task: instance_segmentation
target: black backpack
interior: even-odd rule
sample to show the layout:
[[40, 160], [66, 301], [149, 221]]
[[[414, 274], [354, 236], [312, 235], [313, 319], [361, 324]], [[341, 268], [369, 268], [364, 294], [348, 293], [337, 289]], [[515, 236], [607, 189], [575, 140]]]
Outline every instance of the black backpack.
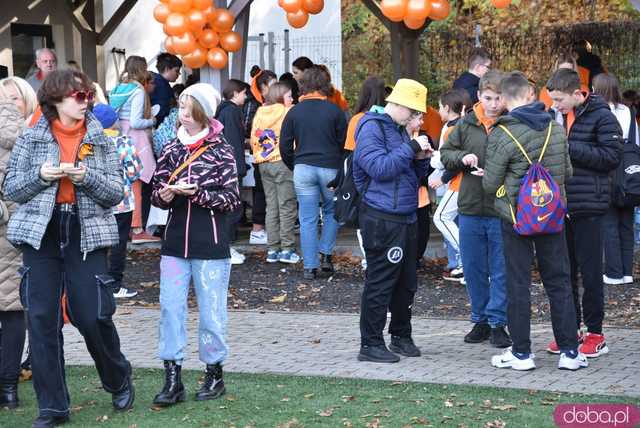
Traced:
[[637, 143], [636, 136], [637, 123], [636, 122], [635, 111], [631, 108], [631, 122], [628, 139], [624, 140], [623, 145], [623, 152], [621, 161], [613, 176], [613, 181], [612, 202], [615, 206], [623, 208], [628, 207], [634, 207], [640, 205], [640, 148]]
[[[344, 159], [342, 169], [339, 171], [335, 181], [336, 185], [334, 193], [334, 217], [340, 227], [344, 226], [358, 228], [358, 224], [359, 210], [363, 195], [368, 189], [371, 179], [367, 179], [362, 194], [359, 193], [356, 187], [353, 176], [353, 161], [354, 151]], [[384, 136], [384, 130], [382, 124], [379, 120], [375, 120]]]

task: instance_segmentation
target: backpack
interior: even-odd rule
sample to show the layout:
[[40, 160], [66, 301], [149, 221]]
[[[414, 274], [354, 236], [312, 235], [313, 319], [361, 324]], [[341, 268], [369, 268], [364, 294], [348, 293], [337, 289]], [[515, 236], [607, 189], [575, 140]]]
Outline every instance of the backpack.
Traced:
[[[520, 236], [532, 236], [559, 233], [563, 231], [565, 215], [567, 211], [566, 204], [561, 195], [560, 188], [547, 169], [541, 162], [551, 138], [552, 121], [549, 126], [541, 154], [536, 162], [532, 162], [522, 146], [508, 129], [502, 125], [498, 125], [514, 142], [523, 154], [530, 166], [521, 182], [517, 204], [517, 210], [514, 214], [513, 206], [509, 202], [514, 229]], [[507, 193], [503, 185], [498, 191], [497, 197], [502, 197]]]
[[[336, 179], [337, 184], [334, 193], [334, 217], [340, 227], [344, 226], [358, 228], [359, 209], [362, 199], [368, 188], [371, 180], [370, 177], [366, 182], [362, 194], [359, 193], [356, 187], [353, 176], [353, 163], [354, 151], [347, 156], [343, 162], [343, 166]], [[383, 126], [379, 120], [374, 120], [379, 126], [383, 136], [385, 136]]]
[[636, 134], [637, 124], [635, 118], [635, 112], [632, 108], [631, 113], [631, 121], [629, 133], [629, 138], [623, 141], [622, 160], [613, 174], [612, 203], [619, 208], [634, 207], [640, 205], [640, 148], [636, 139]]

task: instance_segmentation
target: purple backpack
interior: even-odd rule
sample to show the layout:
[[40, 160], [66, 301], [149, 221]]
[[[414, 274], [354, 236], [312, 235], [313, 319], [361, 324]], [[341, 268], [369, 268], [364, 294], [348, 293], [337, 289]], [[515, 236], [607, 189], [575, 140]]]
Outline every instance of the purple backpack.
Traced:
[[[542, 151], [537, 161], [532, 162], [523, 147], [505, 126], [498, 125], [514, 142], [527, 160], [530, 166], [526, 174], [522, 179], [517, 204], [517, 210], [515, 214], [511, 202], [509, 204], [514, 225], [514, 229], [519, 235], [526, 236], [553, 234], [562, 232], [564, 225], [564, 219], [567, 211], [566, 204], [561, 195], [560, 188], [547, 169], [541, 163], [543, 157], [550, 140], [552, 128], [552, 123], [550, 123]], [[506, 195], [506, 190], [503, 185], [497, 192], [497, 196], [502, 197]]]

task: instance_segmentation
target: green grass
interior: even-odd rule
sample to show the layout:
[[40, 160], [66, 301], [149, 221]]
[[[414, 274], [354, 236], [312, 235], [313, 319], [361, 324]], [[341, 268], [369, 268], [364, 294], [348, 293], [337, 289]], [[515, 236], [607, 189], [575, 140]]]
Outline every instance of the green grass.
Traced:
[[[542, 427], [553, 426], [553, 410], [558, 403], [615, 402], [639, 405], [640, 400], [623, 397], [593, 396], [494, 388], [348, 379], [242, 374], [232, 373], [226, 374], [227, 394], [222, 399], [205, 402], [195, 402], [193, 396], [202, 372], [184, 371], [184, 382], [189, 394], [187, 402], [165, 409], [152, 408], [151, 401], [162, 386], [164, 378], [161, 370], [137, 369], [133, 373], [137, 396], [134, 409], [124, 414], [114, 413], [110, 401], [110, 395], [102, 391], [94, 367], [72, 367], [67, 369], [67, 379], [72, 399], [72, 423], [66, 426], [132, 427], [284, 427], [289, 428], [312, 427], [406, 427], [445, 426], [489, 427], [516, 426]], [[0, 410], [0, 425], [4, 427], [17, 427], [29, 426], [37, 411], [31, 382], [20, 384], [21, 407], [14, 411]]]

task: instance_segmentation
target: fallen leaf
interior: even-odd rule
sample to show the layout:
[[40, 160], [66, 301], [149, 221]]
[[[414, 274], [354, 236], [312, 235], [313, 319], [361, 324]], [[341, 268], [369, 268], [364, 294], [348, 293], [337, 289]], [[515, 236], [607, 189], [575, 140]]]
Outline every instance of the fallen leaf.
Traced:
[[444, 403], [445, 407], [446, 407], [450, 408], [454, 406], [454, 405], [451, 401], [447, 400]]
[[228, 395], [227, 397], [226, 395], [226, 400], [229, 401], [235, 401], [237, 400], [236, 396], [232, 395]]
[[503, 421], [499, 419], [493, 421], [489, 421], [484, 424], [484, 428], [504, 428], [506, 425], [507, 424]]
[[104, 422], [108, 420], [110, 418], [106, 415], [101, 415], [103, 416], [98, 416], [96, 419], [97, 422]]
[[329, 417], [333, 415], [333, 410], [332, 408], [328, 408], [322, 411], [318, 412], [318, 415], [322, 417]]
[[348, 395], [350, 396], [342, 396], [342, 401], [346, 403], [346, 402], [353, 401], [356, 399], [354, 398], [356, 397]]
[[380, 421], [378, 418], [376, 418], [371, 421], [367, 423], [366, 428], [381, 428]]
[[310, 394], [305, 394], [304, 397], [306, 399], [310, 399], [314, 397], [314, 394], [312, 393]]
[[291, 400], [287, 397], [284, 397], [279, 401], [284, 402], [288, 402]]
[[282, 303], [286, 300], [287, 296], [286, 292], [285, 294], [281, 295], [282, 296], [275, 297], [271, 299], [270, 300], [271, 303]]
[[277, 428], [304, 428], [304, 426], [295, 418], [291, 420], [282, 424], [277, 425]]
[[518, 408], [514, 405], [507, 404], [507, 405], [492, 406], [491, 409], [493, 410], [506, 411], [515, 409]]

